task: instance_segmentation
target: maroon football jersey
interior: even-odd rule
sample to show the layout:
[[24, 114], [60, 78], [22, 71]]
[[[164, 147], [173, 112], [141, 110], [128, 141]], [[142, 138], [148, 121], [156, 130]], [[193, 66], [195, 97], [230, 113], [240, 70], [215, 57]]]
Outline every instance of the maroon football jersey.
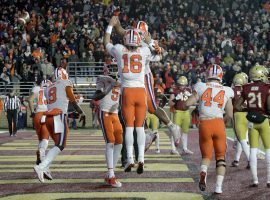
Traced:
[[175, 97], [176, 101], [175, 106], [174, 104], [174, 108], [177, 110], [181, 110], [183, 111], [187, 110], [187, 109], [184, 102], [188, 100], [187, 99], [192, 95], [192, 92], [191, 88], [184, 86], [178, 86], [174, 89], [173, 93]]
[[262, 82], [253, 82], [255, 83], [250, 83], [243, 86], [243, 89], [242, 96], [247, 102], [247, 110], [249, 111], [258, 112], [263, 114], [267, 114], [267, 106], [266, 104], [269, 93], [270, 87], [270, 85]]

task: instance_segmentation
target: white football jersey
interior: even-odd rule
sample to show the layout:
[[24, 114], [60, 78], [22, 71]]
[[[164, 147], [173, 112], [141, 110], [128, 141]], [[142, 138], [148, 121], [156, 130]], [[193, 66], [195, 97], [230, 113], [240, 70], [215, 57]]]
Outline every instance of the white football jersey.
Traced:
[[214, 82], [209, 82], [205, 83], [199, 82], [194, 87], [194, 89], [197, 93], [199, 97], [199, 114], [200, 118], [223, 118], [224, 109], [228, 100], [234, 97], [234, 93], [233, 91], [230, 87], [224, 86], [218, 83]]
[[[107, 112], [114, 113], [118, 113], [119, 101], [120, 91], [120, 87], [114, 86], [110, 92], [102, 99], [100, 101], [100, 105], [99, 105], [101, 110]], [[100, 76], [98, 77], [97, 78], [97, 90], [104, 91], [113, 84], [114, 84], [115, 80], [112, 78], [108, 76]]]
[[151, 51], [151, 55], [150, 60], [151, 61], [146, 64], [145, 69], [145, 74], [147, 74], [151, 73], [150, 62], [155, 62], [159, 62], [161, 59], [161, 57], [159, 55], [152, 53], [154, 49], [154, 46], [152, 46], [156, 43], [155, 42], [152, 38], [149, 44], [148, 44], [144, 42], [141, 42], [142, 47], [148, 47]]
[[69, 100], [67, 96], [66, 89], [68, 86], [72, 87], [72, 84], [70, 80], [58, 80], [49, 86], [48, 86], [46, 90], [46, 95], [48, 102], [48, 110], [51, 110], [55, 108], [61, 109], [64, 114], [66, 114], [67, 113]]
[[144, 78], [146, 65], [149, 65], [151, 54], [150, 49], [147, 47], [140, 47], [135, 51], [130, 51], [124, 46], [120, 44], [118, 44], [114, 45], [110, 43], [106, 45], [106, 48], [110, 54], [111, 55], [116, 59], [118, 68], [118, 72], [120, 76], [121, 82], [121, 86], [124, 87], [128, 87], [133, 88], [138, 87], [143, 88], [145, 87], [144, 82]]
[[32, 94], [33, 93], [36, 95], [37, 99], [37, 106], [35, 110], [36, 114], [38, 112], [44, 112], [48, 110], [47, 107], [47, 100], [45, 96], [45, 91], [42, 87], [38, 86], [34, 86], [32, 90]]

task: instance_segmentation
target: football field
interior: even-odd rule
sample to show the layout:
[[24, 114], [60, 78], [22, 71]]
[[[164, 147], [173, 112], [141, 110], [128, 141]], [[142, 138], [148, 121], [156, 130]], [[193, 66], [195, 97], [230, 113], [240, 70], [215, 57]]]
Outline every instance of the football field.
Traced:
[[[163, 131], [160, 132], [160, 137], [161, 153], [155, 155], [154, 146], [145, 154], [145, 173], [138, 175], [135, 168], [131, 173], [124, 173], [120, 163], [120, 161], [116, 170], [116, 175], [123, 184], [122, 188], [110, 188], [104, 184], [104, 179], [106, 168], [104, 152], [105, 146], [101, 131], [92, 129], [70, 131], [67, 148], [56, 158], [51, 167], [51, 171], [54, 178], [52, 181], [47, 181], [43, 184], [39, 182], [33, 168], [36, 158], [35, 154], [37, 146], [37, 137], [33, 131], [27, 131], [19, 133], [17, 137], [8, 137], [8, 133], [0, 133], [0, 199], [17, 199], [21, 200], [38, 199], [46, 200], [53, 199], [267, 199], [270, 195], [270, 189], [267, 189], [265, 179], [266, 173], [264, 161], [258, 161], [258, 174], [260, 183], [259, 188], [249, 188], [250, 178], [250, 171], [245, 169], [246, 161], [241, 160], [239, 168], [234, 168], [228, 167], [233, 159], [232, 142], [228, 140], [227, 168], [227, 172], [224, 183], [223, 194], [218, 196], [213, 195], [215, 176], [215, 161], [212, 162], [209, 172], [206, 192], [201, 192], [198, 187], [198, 175], [200, 160], [200, 155], [198, 143], [198, 134], [197, 130], [191, 130], [189, 141], [190, 143], [190, 149], [194, 151], [194, 155], [188, 156], [182, 156], [170, 155], [170, 147], [169, 140]], [[53, 144], [50, 140], [49, 147]]]

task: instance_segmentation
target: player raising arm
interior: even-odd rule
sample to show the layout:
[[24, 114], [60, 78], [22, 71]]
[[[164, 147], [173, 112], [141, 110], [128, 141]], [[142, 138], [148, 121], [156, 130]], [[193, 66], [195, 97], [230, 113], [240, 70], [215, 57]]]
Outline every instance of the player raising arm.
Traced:
[[[194, 103], [199, 102], [199, 117], [200, 121], [199, 130], [199, 143], [202, 156], [201, 168], [199, 186], [200, 190], [204, 191], [206, 187], [207, 170], [212, 158], [212, 153], [213, 147], [215, 151], [216, 167], [216, 180], [215, 193], [219, 194], [222, 193], [222, 185], [226, 169], [225, 155], [226, 149], [226, 140], [225, 125], [224, 121], [231, 120], [233, 116], [233, 111], [232, 100], [234, 94], [231, 88], [221, 85], [222, 78], [223, 74], [222, 68], [218, 65], [214, 64], [209, 66], [207, 70], [206, 75], [207, 82], [205, 83], [200, 82], [195, 85], [193, 94], [186, 102], [186, 106], [190, 106], [196, 104]], [[226, 114], [223, 120], [223, 113], [224, 109]]]

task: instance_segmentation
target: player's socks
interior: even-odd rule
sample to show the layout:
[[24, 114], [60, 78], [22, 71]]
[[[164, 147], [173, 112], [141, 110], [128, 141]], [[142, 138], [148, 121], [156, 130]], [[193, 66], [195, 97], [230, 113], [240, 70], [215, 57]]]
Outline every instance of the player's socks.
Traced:
[[207, 172], [208, 168], [208, 166], [207, 165], [203, 165], [203, 163], [200, 167], [200, 170], [204, 172]]
[[249, 161], [250, 153], [250, 147], [247, 142], [247, 140], [242, 140], [241, 142], [242, 148], [245, 154], [248, 161]]
[[215, 193], [219, 193], [218, 194], [222, 193], [222, 185], [224, 177], [225, 176], [219, 175], [217, 175], [216, 178]]
[[250, 148], [250, 167], [252, 175], [253, 184], [258, 184], [257, 169], [257, 148]]
[[38, 147], [40, 155], [40, 160], [43, 161], [45, 157], [46, 150], [48, 146], [48, 140], [46, 139], [42, 139], [39, 144]]
[[133, 135], [134, 127], [126, 127], [125, 138], [126, 147], [127, 153], [127, 158], [129, 163], [134, 163], [133, 154], [133, 147], [134, 139]]
[[115, 168], [119, 159], [119, 157], [121, 153], [122, 148], [122, 144], [116, 144], [114, 145], [113, 156], [113, 168]]
[[266, 149], [265, 160], [266, 158], [267, 172], [267, 183], [270, 183], [270, 149]]
[[234, 157], [234, 161], [235, 161], [239, 162], [242, 151], [242, 147], [241, 143], [237, 141], [237, 145], [236, 152]]
[[176, 150], [175, 143], [174, 145], [174, 140], [173, 136], [170, 136], [171, 148], [171, 150]]
[[144, 163], [144, 159], [145, 143], [145, 132], [143, 127], [136, 127], [137, 136], [138, 150], [139, 151], [138, 154], [139, 152], [138, 157], [138, 162], [140, 162]]
[[110, 172], [110, 168], [113, 172], [114, 164], [113, 160], [114, 150], [114, 144], [112, 143], [106, 143], [106, 157], [107, 167]]
[[184, 151], [187, 150], [188, 138], [188, 134], [186, 133], [182, 133], [182, 139], [181, 137], [182, 141], [183, 149]]
[[159, 150], [160, 149], [159, 138], [159, 134], [157, 130], [152, 131], [156, 134], [155, 146], [156, 150]]
[[52, 162], [55, 158], [61, 151], [57, 146], [54, 146], [53, 148], [49, 150], [43, 161], [39, 164], [39, 167], [42, 169], [46, 169]]

